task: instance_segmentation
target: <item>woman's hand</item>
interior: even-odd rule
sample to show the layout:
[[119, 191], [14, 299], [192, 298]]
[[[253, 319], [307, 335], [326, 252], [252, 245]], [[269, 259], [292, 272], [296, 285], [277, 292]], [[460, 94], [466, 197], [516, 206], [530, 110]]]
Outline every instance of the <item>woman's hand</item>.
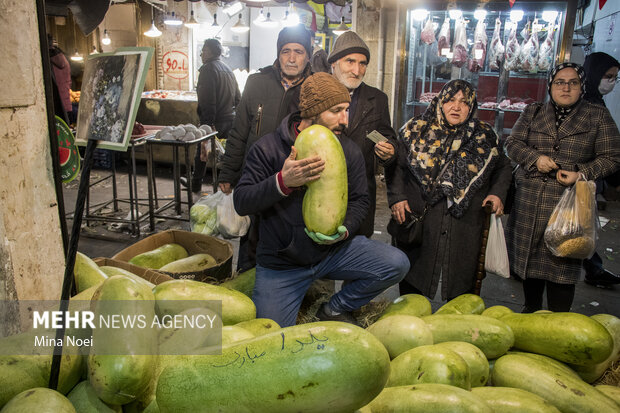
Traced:
[[391, 143], [385, 142], [380, 142], [375, 145], [374, 150], [375, 154], [382, 160], [385, 161], [389, 159], [393, 156], [395, 152], [394, 148]]
[[482, 204], [483, 208], [489, 202], [492, 206], [492, 212], [499, 216], [503, 215], [503, 209], [504, 207], [502, 202], [500, 198], [495, 195], [489, 195], [483, 200]]
[[571, 185], [576, 182], [576, 181], [579, 177], [579, 173], [577, 172], [568, 171], [564, 170], [559, 170], [556, 176], [556, 180], [561, 184], [565, 186], [567, 186]]
[[558, 169], [558, 167], [556, 163], [549, 157], [545, 155], [542, 155], [537, 159], [536, 164], [537, 170], [542, 173], [545, 174], [549, 173], [552, 170]]
[[405, 213], [407, 212], [411, 213], [411, 209], [410, 208], [407, 200], [406, 200], [395, 203], [391, 206], [392, 214], [392, 215], [396, 221], [400, 224], [402, 224], [405, 220]]

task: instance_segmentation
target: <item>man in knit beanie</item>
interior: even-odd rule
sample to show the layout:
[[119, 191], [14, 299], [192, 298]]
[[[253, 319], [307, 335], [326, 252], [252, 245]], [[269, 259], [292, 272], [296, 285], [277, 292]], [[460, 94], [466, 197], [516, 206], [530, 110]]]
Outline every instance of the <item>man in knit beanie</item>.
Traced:
[[[245, 159], [251, 146], [261, 137], [274, 131], [285, 117], [290, 113], [298, 110], [299, 96], [302, 82], [311, 74], [309, 59], [312, 50], [311, 41], [311, 32], [302, 25], [284, 28], [279, 33], [276, 46], [277, 58], [273, 64], [262, 68], [248, 77], [240, 102], [236, 109], [236, 115], [226, 143], [226, 149], [218, 176], [220, 190], [226, 194], [230, 194], [240, 178]], [[255, 259], [258, 234], [258, 217], [252, 215], [250, 227], [247, 234], [240, 238], [237, 271], [242, 272], [252, 268], [257, 264]]]
[[[338, 37], [328, 58], [333, 74], [348, 90], [351, 96], [349, 111], [348, 127], [344, 133], [360, 147], [365, 161], [367, 182], [370, 199], [370, 207], [367, 215], [359, 230], [359, 234], [371, 237], [374, 232], [374, 220], [376, 205], [376, 183], [375, 179], [377, 163], [384, 166], [391, 164], [395, 160], [396, 134], [391, 125], [387, 95], [376, 88], [367, 85], [363, 81], [370, 58], [369, 48], [360, 36], [352, 31], [347, 31]], [[368, 133], [376, 131], [386, 139], [376, 142], [367, 138]]]
[[[286, 117], [275, 131], [262, 137], [250, 148], [242, 175], [233, 194], [235, 210], [241, 215], [261, 215], [257, 252], [256, 279], [252, 297], [257, 309], [257, 317], [273, 319], [282, 327], [295, 325], [301, 303], [310, 284], [319, 278], [349, 280], [338, 293], [320, 307], [316, 315], [321, 320], [335, 320], [358, 324], [351, 312], [364, 305], [387, 288], [401, 280], [408, 271], [409, 263], [404, 253], [390, 245], [355, 235], [366, 214], [369, 204], [365, 174], [365, 164], [359, 147], [341, 133], [347, 127], [350, 96], [346, 88], [331, 75], [321, 72], [308, 77], [301, 86], [299, 110]], [[337, 135], [345, 155], [347, 180], [347, 209], [343, 224], [335, 234], [324, 234], [308, 231], [304, 223], [302, 208], [306, 185], [320, 179], [326, 162], [318, 156], [298, 160], [294, 143], [300, 132], [315, 124], [325, 126]], [[321, 213], [325, 211], [306, 211], [303, 213]]]

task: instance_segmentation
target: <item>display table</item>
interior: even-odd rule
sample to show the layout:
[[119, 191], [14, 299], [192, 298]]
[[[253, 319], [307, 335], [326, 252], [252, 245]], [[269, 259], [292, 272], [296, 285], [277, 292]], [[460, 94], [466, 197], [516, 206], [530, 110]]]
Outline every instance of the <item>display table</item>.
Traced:
[[[216, 131], [201, 137], [190, 141], [163, 140], [152, 137], [148, 137], [146, 146], [147, 154], [147, 167], [148, 187], [149, 209], [150, 229], [154, 231], [155, 223], [155, 218], [173, 219], [180, 220], [189, 220], [189, 211], [193, 205], [192, 190], [191, 167], [185, 167], [185, 176], [188, 185], [186, 189], [187, 201], [182, 201], [181, 185], [180, 182], [181, 172], [179, 150], [184, 148], [184, 162], [186, 166], [194, 164], [190, 158], [190, 148], [195, 145], [195, 150], [198, 150], [200, 145], [205, 141], [210, 140], [212, 153], [215, 153], [215, 138], [218, 136]], [[168, 202], [160, 207], [157, 194], [156, 181], [153, 171], [153, 149], [160, 146], [172, 147], [173, 181], [174, 199]], [[213, 192], [217, 192], [217, 166], [216, 168], [217, 157], [214, 155], [211, 167], [213, 174]], [[163, 215], [162, 212], [174, 206], [176, 215], [177, 216]], [[182, 217], [182, 205], [187, 204], [187, 218]]]
[[[130, 227], [132, 236], [140, 236], [140, 223], [147, 219], [148, 215], [144, 214], [140, 217], [139, 206], [148, 206], [140, 201], [147, 201], [138, 197], [136, 163], [136, 148], [144, 146], [147, 142], [149, 136], [147, 135], [141, 137], [130, 140], [129, 151], [131, 166], [128, 171], [128, 182], [129, 198], [119, 198], [117, 187], [115, 157], [111, 156], [110, 173], [93, 182], [89, 182], [89, 188], [86, 197], [85, 214], [83, 218], [88, 226], [92, 221], [101, 222], [108, 222], [115, 223], [119, 225], [128, 224]], [[111, 180], [112, 188], [112, 198], [110, 199], [93, 205], [90, 201], [90, 191], [92, 187], [107, 180]], [[111, 204], [113, 205], [112, 210], [114, 213], [119, 212], [119, 203], [129, 203], [129, 215], [125, 218], [121, 218], [104, 214], [102, 211]], [[73, 212], [67, 214], [67, 218], [73, 219]]]

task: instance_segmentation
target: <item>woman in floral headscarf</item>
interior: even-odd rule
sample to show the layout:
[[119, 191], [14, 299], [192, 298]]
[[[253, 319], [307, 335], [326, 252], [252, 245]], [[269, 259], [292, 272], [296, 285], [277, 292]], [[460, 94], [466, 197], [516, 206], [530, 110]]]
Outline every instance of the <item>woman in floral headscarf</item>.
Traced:
[[546, 226], [553, 210], [567, 186], [572, 185], [582, 173], [587, 180], [593, 180], [613, 173], [620, 165], [620, 137], [616, 126], [608, 111], [604, 107], [592, 104], [583, 99], [585, 91], [585, 74], [582, 66], [572, 63], [564, 63], [557, 66], [550, 72], [548, 86], [550, 101], [544, 104], [535, 103], [528, 106], [517, 120], [506, 142], [506, 151], [509, 157], [520, 166], [515, 174], [516, 192], [513, 208], [508, 221], [506, 236], [511, 272], [522, 279], [525, 298], [524, 312], [533, 312], [542, 308], [543, 294], [546, 287], [548, 308], [553, 311], [569, 311], [574, 297], [575, 285], [580, 275], [583, 260], [555, 257], [545, 245], [543, 237]]
[[388, 197], [393, 220], [404, 224], [412, 215], [419, 216], [424, 215], [422, 244], [416, 245], [396, 240], [394, 244], [408, 255], [412, 267], [400, 286], [400, 294], [417, 293], [433, 298], [442, 278], [441, 295], [443, 300], [449, 300], [459, 295], [473, 291], [485, 216], [483, 205], [489, 202], [496, 213], [501, 214], [511, 175], [509, 163], [498, 146], [497, 136], [490, 126], [475, 117], [477, 107], [476, 94], [472, 86], [464, 80], [453, 80], [445, 85], [422, 116], [411, 118], [401, 129], [399, 138], [398, 161], [386, 170]]

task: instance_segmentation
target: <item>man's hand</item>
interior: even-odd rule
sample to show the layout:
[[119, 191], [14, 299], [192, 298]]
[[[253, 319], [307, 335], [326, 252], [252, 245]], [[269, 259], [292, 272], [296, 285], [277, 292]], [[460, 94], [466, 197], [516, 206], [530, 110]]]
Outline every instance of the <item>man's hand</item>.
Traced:
[[561, 184], [565, 186], [567, 186], [571, 185], [576, 182], [579, 177], [579, 173], [577, 172], [568, 171], [564, 170], [559, 170], [556, 175], [556, 180]]
[[383, 141], [385, 142], [380, 142], [375, 145], [374, 149], [375, 153], [381, 160], [385, 161], [389, 159], [394, 155], [395, 151], [394, 147], [390, 143]]
[[232, 186], [230, 183], [222, 182], [220, 183], [219, 184], [219, 188], [223, 193], [228, 195], [229, 194], [232, 192]]
[[322, 245], [330, 245], [338, 242], [347, 238], [348, 236], [348, 231], [345, 226], [339, 226], [337, 230], [338, 232], [330, 236], [323, 234], [319, 232], [313, 232], [309, 231], [305, 227], [304, 230], [309, 237], [316, 243]]
[[405, 220], [406, 212], [412, 213], [410, 208], [407, 199], [396, 203], [391, 206], [392, 215], [397, 222], [401, 225]]
[[482, 205], [484, 207], [486, 203], [490, 203], [492, 206], [492, 212], [496, 214], [496, 216], [500, 216], [503, 215], [503, 204], [500, 198], [495, 195], [489, 195], [483, 200]]
[[294, 145], [291, 149], [291, 153], [285, 161], [281, 172], [284, 185], [289, 188], [300, 187], [309, 182], [317, 180], [320, 178], [320, 174], [324, 169], [325, 165], [325, 161], [318, 156], [313, 157], [300, 160], [296, 160], [297, 151]]
[[556, 163], [549, 157], [545, 155], [541, 155], [536, 161], [536, 166], [538, 171], [544, 174], [548, 173], [552, 170], [558, 169], [558, 167]]

